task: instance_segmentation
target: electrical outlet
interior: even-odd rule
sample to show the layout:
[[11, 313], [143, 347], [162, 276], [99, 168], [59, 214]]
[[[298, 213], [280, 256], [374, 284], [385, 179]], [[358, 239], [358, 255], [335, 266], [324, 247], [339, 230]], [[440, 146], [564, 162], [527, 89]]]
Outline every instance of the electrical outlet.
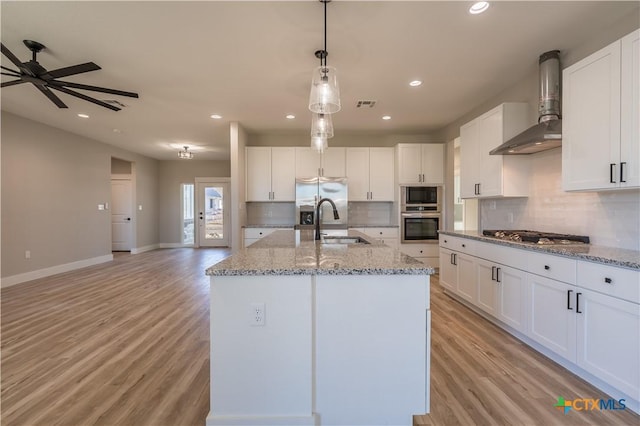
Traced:
[[489, 205], [489, 209], [492, 210], [496, 210], [496, 201], [492, 200], [493, 201], [490, 201]]
[[514, 221], [514, 217], [513, 213], [509, 212], [507, 216], [507, 219], [508, 223], [513, 223]]
[[31, 254], [30, 250], [26, 250], [25, 253], [25, 259], [29, 259], [31, 258]]
[[250, 306], [250, 325], [255, 326], [265, 326], [265, 303], [252, 303]]

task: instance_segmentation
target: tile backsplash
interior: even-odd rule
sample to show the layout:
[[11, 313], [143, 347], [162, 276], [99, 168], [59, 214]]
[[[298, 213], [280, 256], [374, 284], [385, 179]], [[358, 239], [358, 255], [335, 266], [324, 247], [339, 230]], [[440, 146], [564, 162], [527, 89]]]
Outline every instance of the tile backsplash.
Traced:
[[292, 226], [296, 223], [295, 214], [295, 202], [246, 202], [247, 220], [247, 225], [275, 225]]
[[597, 192], [566, 192], [562, 190], [561, 161], [561, 148], [531, 155], [532, 176], [530, 182], [530, 196], [526, 198], [480, 200], [480, 229], [521, 229], [572, 234], [589, 236], [593, 244], [635, 250], [640, 250], [640, 190], [609, 191]]
[[385, 226], [397, 224], [396, 213], [395, 214], [394, 203], [390, 202], [348, 202], [349, 213], [349, 224], [352, 226], [364, 225], [373, 226]]

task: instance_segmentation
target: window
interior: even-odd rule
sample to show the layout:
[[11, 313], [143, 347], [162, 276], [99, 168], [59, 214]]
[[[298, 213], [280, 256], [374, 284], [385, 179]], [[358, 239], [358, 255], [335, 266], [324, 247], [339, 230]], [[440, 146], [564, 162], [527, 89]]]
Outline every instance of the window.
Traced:
[[194, 184], [182, 184], [182, 244], [195, 244], [194, 212]]

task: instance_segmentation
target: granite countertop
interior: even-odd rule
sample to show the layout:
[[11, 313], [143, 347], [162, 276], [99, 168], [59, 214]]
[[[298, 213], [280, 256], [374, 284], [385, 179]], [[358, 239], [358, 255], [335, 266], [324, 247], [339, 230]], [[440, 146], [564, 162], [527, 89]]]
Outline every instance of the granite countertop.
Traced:
[[532, 251], [539, 252], [567, 257], [579, 260], [585, 260], [615, 266], [623, 267], [633, 269], [640, 269], [640, 251], [608, 247], [589, 244], [587, 245], [539, 245], [498, 239], [482, 235], [480, 231], [440, 231], [440, 234], [461, 237], [501, 245]]
[[351, 228], [397, 228], [400, 226], [398, 225], [382, 225], [358, 224], [349, 224], [348, 227]]
[[264, 224], [260, 225], [245, 225], [241, 227], [244, 228], [274, 228], [289, 229], [293, 229], [295, 225], [291, 224], [292, 225], [281, 225], [267, 224]]
[[377, 243], [371, 238], [357, 231], [345, 230], [341, 235], [361, 238], [370, 242], [370, 244], [323, 244], [312, 240], [312, 232], [288, 230], [279, 230], [261, 239], [249, 247], [241, 250], [224, 260], [208, 268], [206, 274], [212, 276], [267, 275], [430, 275], [435, 274], [435, 269], [382, 243]]

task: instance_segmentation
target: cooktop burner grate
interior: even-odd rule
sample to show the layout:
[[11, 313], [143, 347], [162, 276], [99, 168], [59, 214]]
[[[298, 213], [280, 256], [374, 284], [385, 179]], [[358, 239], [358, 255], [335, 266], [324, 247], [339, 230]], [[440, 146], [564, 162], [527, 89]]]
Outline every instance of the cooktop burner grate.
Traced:
[[534, 231], [524, 230], [484, 230], [483, 235], [500, 239], [519, 242], [526, 242], [538, 244], [590, 244], [589, 236], [583, 236]]

